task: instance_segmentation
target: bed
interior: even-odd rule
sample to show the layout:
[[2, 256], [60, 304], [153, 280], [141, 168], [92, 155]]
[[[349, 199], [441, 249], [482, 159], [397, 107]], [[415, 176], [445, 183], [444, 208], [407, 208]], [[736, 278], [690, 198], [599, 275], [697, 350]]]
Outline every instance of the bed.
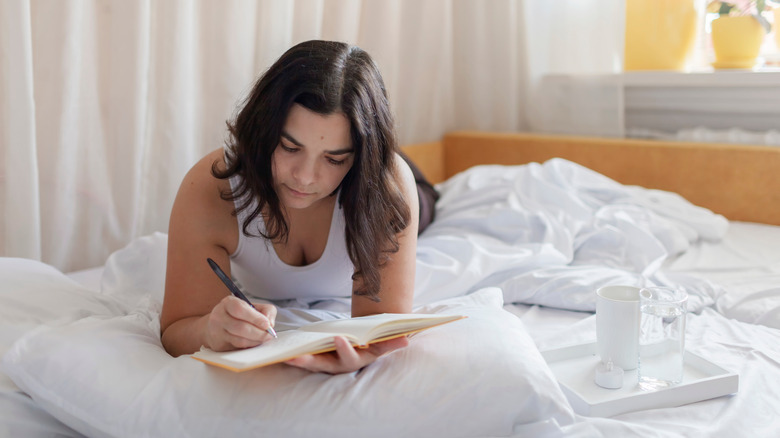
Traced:
[[[110, 256], [103, 267], [67, 274], [34, 260], [0, 258], [0, 355], [0, 436], [375, 436], [778, 436], [780, 427], [780, 265], [780, 148], [474, 132], [453, 132], [437, 142], [405, 146], [404, 150], [441, 191], [436, 220], [418, 239], [415, 312], [462, 314], [469, 318], [415, 335], [408, 346], [355, 373], [336, 376], [313, 374], [282, 365], [236, 374], [185, 357], [170, 358], [160, 346], [158, 321], [164, 277], [166, 234], [158, 233], [140, 238]], [[595, 341], [595, 289], [608, 284], [681, 286], [690, 294], [686, 348], [740, 376], [737, 393], [685, 405], [630, 412], [610, 417], [586, 416], [573, 409], [545, 358], [544, 351]], [[311, 321], [343, 317], [349, 309], [344, 299], [281, 302], [277, 328], [283, 330]]]

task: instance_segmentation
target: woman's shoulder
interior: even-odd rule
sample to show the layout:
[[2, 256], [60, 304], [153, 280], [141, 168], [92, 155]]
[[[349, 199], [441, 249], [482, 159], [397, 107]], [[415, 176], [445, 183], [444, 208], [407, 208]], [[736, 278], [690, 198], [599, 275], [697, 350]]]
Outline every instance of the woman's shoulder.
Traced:
[[225, 156], [225, 152], [223, 148], [218, 148], [208, 153], [192, 166], [191, 171], [195, 170], [195, 171], [212, 175], [212, 168], [216, 167], [217, 170], [224, 170], [226, 167]]
[[224, 153], [223, 148], [213, 150], [207, 154], [194, 164], [184, 177], [181, 188], [183, 189], [190, 188], [195, 189], [197, 193], [202, 193], [201, 189], [212, 189], [207, 191], [212, 192], [213, 189], [229, 189], [230, 185], [229, 180], [217, 178], [214, 174], [213, 170], [222, 171], [226, 168]]
[[195, 232], [199, 230], [225, 230], [225, 236], [214, 236], [220, 241], [231, 236], [234, 228], [236, 219], [232, 214], [234, 207], [232, 201], [224, 199], [222, 195], [231, 191], [229, 179], [218, 179], [213, 173], [213, 169], [224, 170], [225, 166], [223, 150], [219, 148], [209, 153], [199, 160], [185, 175], [175, 199], [171, 217], [170, 227], [196, 228], [188, 231]]

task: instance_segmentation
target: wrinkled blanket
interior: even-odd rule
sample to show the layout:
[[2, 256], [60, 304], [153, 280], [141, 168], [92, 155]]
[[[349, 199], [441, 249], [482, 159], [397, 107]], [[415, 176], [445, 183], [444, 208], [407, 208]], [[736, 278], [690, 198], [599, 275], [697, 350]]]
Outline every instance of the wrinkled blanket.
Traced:
[[722, 291], [719, 287], [696, 277], [665, 271], [663, 267], [666, 260], [683, 252], [693, 243], [701, 239], [717, 241], [725, 234], [729, 223], [724, 217], [692, 204], [674, 193], [623, 185], [587, 168], [563, 159], [552, 159], [543, 164], [534, 163], [521, 166], [477, 166], [452, 177], [438, 187], [442, 195], [438, 203], [436, 220], [419, 239], [416, 290], [416, 300], [421, 303], [459, 295], [488, 286], [498, 286], [503, 290], [505, 302], [535, 304], [572, 310], [595, 311], [595, 289], [607, 284], [644, 285], [674, 285], [684, 288], [690, 295], [689, 310], [696, 311], [713, 304]]

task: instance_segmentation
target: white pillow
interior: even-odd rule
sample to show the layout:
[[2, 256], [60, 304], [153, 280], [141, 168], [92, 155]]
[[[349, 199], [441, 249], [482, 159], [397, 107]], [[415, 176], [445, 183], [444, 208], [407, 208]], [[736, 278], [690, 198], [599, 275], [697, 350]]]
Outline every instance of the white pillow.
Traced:
[[[0, 358], [11, 347], [13, 343], [27, 333], [42, 325], [59, 326], [93, 314], [118, 315], [126, 313], [126, 309], [113, 299], [99, 295], [75, 282], [50, 265], [29, 259], [0, 257]], [[13, 383], [0, 373], [0, 390], [18, 390]]]
[[493, 288], [418, 309], [430, 313], [458, 313], [469, 318], [414, 335], [408, 347], [390, 354], [359, 372], [335, 376], [311, 373], [281, 364], [238, 374], [204, 364], [187, 356], [172, 358], [160, 347], [158, 313], [149, 309], [117, 317], [89, 317], [55, 330], [43, 328], [17, 341], [2, 362], [6, 373], [41, 406], [69, 426], [89, 436], [301, 436], [503, 436], [530, 428], [537, 432], [573, 422], [572, 410], [520, 320], [502, 309], [501, 291]]
[[152, 300], [163, 302], [167, 259], [167, 246], [168, 238], [167, 234], [156, 232], [151, 234], [135, 239], [123, 248], [112, 253], [106, 261], [101, 279], [100, 289], [101, 293], [131, 302], [147, 293]]

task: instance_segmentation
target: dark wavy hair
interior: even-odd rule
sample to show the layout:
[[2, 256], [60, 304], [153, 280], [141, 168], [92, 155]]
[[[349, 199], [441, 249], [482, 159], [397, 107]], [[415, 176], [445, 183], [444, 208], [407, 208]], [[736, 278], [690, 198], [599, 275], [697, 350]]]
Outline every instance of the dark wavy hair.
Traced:
[[354, 154], [353, 164], [341, 183], [338, 201], [344, 211], [346, 226], [346, 246], [355, 270], [352, 281], [362, 281], [354, 293], [378, 301], [380, 288], [380, 268], [399, 247], [396, 235], [409, 225], [410, 212], [396, 179], [394, 163], [398, 147], [394, 124], [383, 80], [376, 65], [368, 54], [358, 47], [339, 42], [314, 40], [301, 43], [289, 49], [259, 78], [234, 120], [227, 123], [230, 136], [227, 142], [227, 169], [220, 171], [213, 165], [212, 172], [216, 178], [226, 179], [239, 174], [241, 182], [231, 191], [222, 194], [223, 200], [239, 200], [236, 212], [249, 209], [254, 199], [258, 201], [241, 226], [245, 234], [252, 235], [249, 225], [267, 206], [266, 231], [257, 230], [264, 238], [286, 240], [289, 230], [273, 183], [272, 154], [280, 142], [282, 129], [290, 109], [295, 102], [314, 112], [324, 115], [343, 113], [350, 122], [350, 132]]

